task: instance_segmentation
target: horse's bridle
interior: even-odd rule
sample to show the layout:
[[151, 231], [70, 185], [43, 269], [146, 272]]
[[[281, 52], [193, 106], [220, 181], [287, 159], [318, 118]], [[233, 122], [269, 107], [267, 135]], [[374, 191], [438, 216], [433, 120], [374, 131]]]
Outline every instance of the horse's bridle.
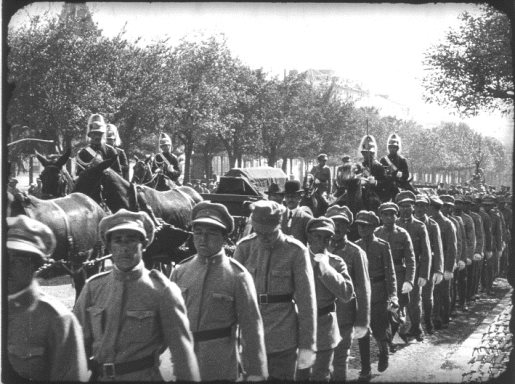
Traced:
[[146, 175], [152, 175], [152, 172], [149, 164], [140, 160], [136, 163], [144, 164], [145, 172], [141, 180], [140, 177], [135, 174], [133, 174], [133, 180], [138, 184], [148, 186], [154, 182], [160, 174], [156, 173], [152, 176], [151, 177], [149, 181], [145, 182], [144, 179]]

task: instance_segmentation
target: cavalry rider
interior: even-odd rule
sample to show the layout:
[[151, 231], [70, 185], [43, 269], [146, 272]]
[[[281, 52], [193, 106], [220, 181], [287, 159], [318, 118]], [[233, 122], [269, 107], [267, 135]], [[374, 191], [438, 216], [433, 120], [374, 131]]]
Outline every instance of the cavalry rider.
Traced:
[[106, 129], [106, 143], [116, 149], [118, 154], [118, 158], [122, 171], [122, 175], [125, 180], [129, 181], [129, 165], [126, 153], [120, 146], [121, 144], [121, 140], [119, 134], [118, 129], [115, 125], [111, 124], [107, 124]]
[[86, 354], [81, 326], [74, 315], [62, 304], [57, 300], [47, 296], [41, 291], [33, 273], [54, 253], [56, 242], [55, 235], [47, 225], [23, 215], [7, 218], [8, 231], [6, 244], [8, 261], [7, 288], [8, 299], [7, 316], [7, 356], [5, 370], [10, 375], [10, 367], [23, 379], [49, 381], [87, 381], [89, 377]]
[[357, 172], [356, 166], [353, 164], [349, 155], [344, 155], [342, 158], [342, 164], [337, 168], [336, 177], [334, 181], [336, 191], [334, 194], [335, 197], [339, 197], [345, 193], [348, 188], [348, 184], [349, 180], [354, 179]]
[[172, 146], [172, 142], [169, 136], [165, 133], [161, 133], [160, 137], [159, 142], [161, 153], [156, 154], [154, 160], [152, 167], [152, 172], [156, 172], [160, 168], [164, 175], [168, 177], [175, 183], [179, 185], [179, 179], [181, 172], [178, 159], [171, 151]]
[[394, 188], [394, 194], [398, 193], [398, 187], [415, 192], [409, 181], [410, 174], [408, 168], [408, 164], [406, 158], [400, 155], [401, 149], [401, 139], [395, 132], [388, 137], [387, 144], [388, 154], [380, 159], [380, 163], [384, 166], [392, 184], [392, 188]]
[[323, 192], [325, 192], [327, 196], [331, 194], [331, 172], [330, 168], [326, 164], [329, 157], [325, 154], [320, 154], [317, 158], [318, 164], [313, 167], [309, 173], [313, 175], [315, 184], [318, 186], [318, 193], [322, 196], [327, 199]]
[[[365, 206], [370, 205], [366, 208], [376, 211], [382, 201], [388, 201], [395, 196], [390, 195], [386, 189], [388, 183], [385, 168], [376, 160], [377, 144], [375, 138], [371, 135], [365, 135], [360, 142], [360, 151], [363, 157], [362, 168], [365, 186], [365, 190], [369, 192], [364, 196]], [[372, 195], [376, 194], [380, 201], [370, 202], [370, 195]]]
[[[115, 148], [110, 145], [105, 143], [106, 124], [105, 124], [103, 116], [99, 114], [92, 114], [88, 120], [87, 131], [87, 135], [89, 139], [89, 144], [77, 152], [76, 161], [77, 166], [76, 171], [76, 175], [78, 175], [84, 170], [99, 163], [108, 159], [112, 159], [117, 157], [118, 153]], [[122, 171], [118, 157], [117, 160], [110, 167], [119, 174], [122, 175]]]

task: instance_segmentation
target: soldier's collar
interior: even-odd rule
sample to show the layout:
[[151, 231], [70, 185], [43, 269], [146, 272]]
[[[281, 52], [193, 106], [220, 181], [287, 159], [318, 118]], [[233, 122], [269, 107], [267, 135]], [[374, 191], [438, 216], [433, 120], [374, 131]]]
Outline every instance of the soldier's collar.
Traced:
[[8, 296], [8, 300], [9, 310], [23, 309], [32, 306], [37, 300], [40, 295], [39, 288], [38, 290], [39, 285], [35, 279], [33, 279], [30, 285], [24, 289], [18, 292]]
[[122, 271], [116, 267], [116, 265], [113, 266], [113, 275], [116, 280], [123, 281], [130, 281], [139, 279], [142, 276], [144, 268], [144, 264], [143, 261], [139, 261], [141, 262], [129, 271], [126, 272]]
[[203, 264], [217, 264], [219, 263], [223, 260], [223, 256], [225, 256], [225, 252], [223, 248], [218, 252], [208, 257], [204, 257], [197, 254], [197, 257], [199, 261]]

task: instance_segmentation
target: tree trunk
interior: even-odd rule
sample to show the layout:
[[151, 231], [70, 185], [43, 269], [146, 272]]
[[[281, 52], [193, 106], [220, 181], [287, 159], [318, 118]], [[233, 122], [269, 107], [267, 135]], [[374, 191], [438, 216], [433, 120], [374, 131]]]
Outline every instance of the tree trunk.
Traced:
[[282, 167], [283, 172], [288, 173], [287, 165], [288, 161], [288, 158], [286, 157], [282, 157], [282, 164], [281, 169]]
[[267, 162], [269, 167], [275, 167], [275, 164], [277, 160], [277, 151], [275, 147], [271, 147], [273, 148], [270, 148], [270, 152], [268, 154], [267, 158]]
[[191, 159], [193, 151], [193, 141], [190, 139], [188, 139], [183, 142], [185, 146], [185, 159], [184, 180], [184, 184], [188, 182], [190, 182], [191, 164]]

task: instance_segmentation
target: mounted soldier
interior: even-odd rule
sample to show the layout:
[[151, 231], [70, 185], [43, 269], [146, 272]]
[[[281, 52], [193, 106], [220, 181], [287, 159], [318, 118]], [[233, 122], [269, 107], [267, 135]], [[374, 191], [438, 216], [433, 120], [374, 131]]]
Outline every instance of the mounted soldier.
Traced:
[[359, 171], [358, 167], [351, 160], [350, 155], [344, 155], [342, 158], [342, 164], [337, 168], [335, 180], [334, 182], [336, 191], [335, 190], [334, 196], [337, 198], [341, 196], [348, 191], [350, 182], [356, 179], [356, 175]]
[[376, 160], [377, 144], [375, 138], [371, 135], [365, 135], [361, 140], [359, 148], [364, 160], [361, 165], [362, 171], [362, 182], [364, 185], [364, 190], [363, 199], [366, 209], [377, 211], [380, 204], [393, 198], [394, 196], [390, 194], [387, 188], [387, 177], [384, 167]]
[[106, 129], [106, 143], [111, 146], [117, 151], [120, 164], [122, 172], [122, 177], [128, 181], [129, 181], [129, 165], [126, 153], [120, 146], [121, 144], [121, 140], [119, 134], [118, 129], [115, 125], [111, 124], [107, 124]]
[[380, 163], [385, 167], [386, 173], [391, 185], [393, 195], [395, 195], [399, 192], [399, 188], [416, 192], [409, 182], [410, 175], [406, 158], [400, 155], [401, 149], [401, 139], [395, 132], [389, 136], [387, 141], [388, 155], [381, 158]]
[[[109, 159], [116, 158], [118, 154], [115, 148], [105, 142], [106, 125], [103, 116], [99, 114], [92, 114], [88, 120], [87, 131], [87, 135], [89, 140], [89, 144], [78, 152], [76, 158], [77, 167], [76, 172], [77, 177], [82, 171], [100, 163], [105, 160]], [[122, 171], [118, 158], [111, 166], [112, 169], [121, 175]]]
[[172, 181], [178, 185], [180, 185], [178, 180], [181, 174], [178, 158], [171, 152], [172, 144], [171, 138], [165, 133], [161, 133], [159, 141], [161, 152], [155, 155], [154, 162], [153, 161], [152, 171], [156, 172], [159, 168], [165, 176], [169, 177]]

